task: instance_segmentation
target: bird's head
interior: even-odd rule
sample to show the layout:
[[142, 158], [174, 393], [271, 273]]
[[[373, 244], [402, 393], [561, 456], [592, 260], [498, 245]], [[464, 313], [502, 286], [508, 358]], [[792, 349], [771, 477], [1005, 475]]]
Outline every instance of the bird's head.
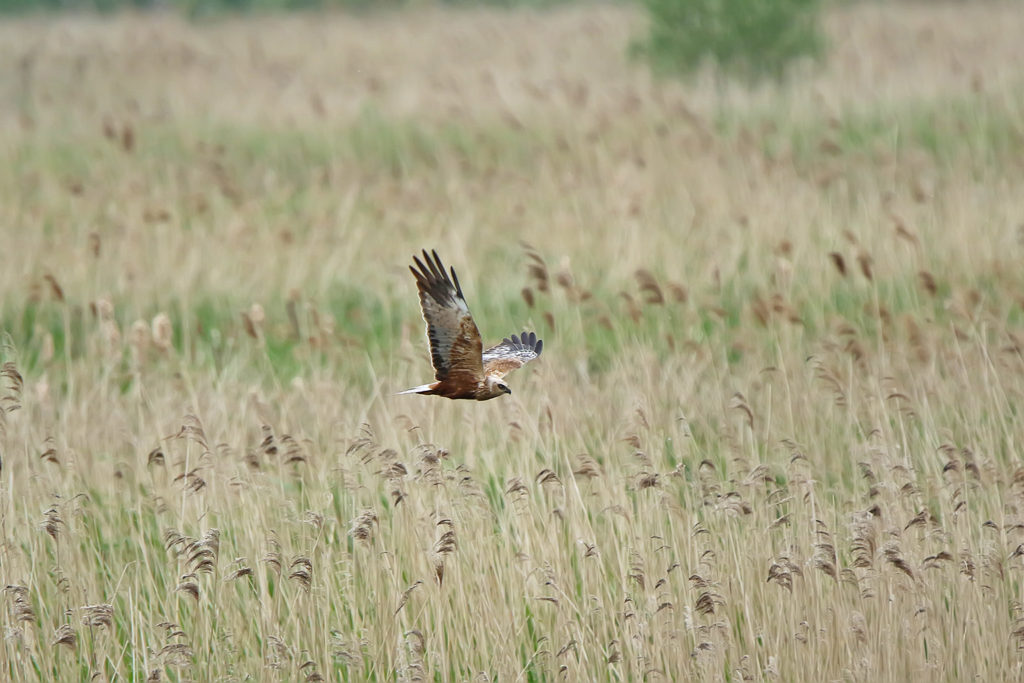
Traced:
[[509, 387], [503, 380], [493, 376], [489, 376], [484, 380], [489, 394], [496, 397], [502, 394], [510, 394], [512, 393]]

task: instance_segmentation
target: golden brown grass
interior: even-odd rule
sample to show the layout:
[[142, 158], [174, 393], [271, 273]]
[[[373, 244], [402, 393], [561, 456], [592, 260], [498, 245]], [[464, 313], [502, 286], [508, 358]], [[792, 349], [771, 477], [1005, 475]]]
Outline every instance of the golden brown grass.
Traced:
[[[18, 680], [754, 680], [1010, 680], [1024, 675], [1024, 470], [1022, 466], [1024, 150], [1021, 15], [1015, 5], [853, 6], [829, 16], [835, 51], [827, 70], [779, 90], [654, 83], [622, 56], [640, 17], [625, 7], [577, 7], [548, 13], [418, 10], [413, 15], [273, 17], [190, 26], [165, 17], [12, 21], [0, 26], [0, 89], [3, 372], [0, 384], [2, 675]], [[407, 259], [420, 247], [436, 247], [457, 272], [489, 340], [528, 326], [545, 338], [544, 358], [513, 377], [514, 396], [477, 405], [392, 395], [430, 372]]]

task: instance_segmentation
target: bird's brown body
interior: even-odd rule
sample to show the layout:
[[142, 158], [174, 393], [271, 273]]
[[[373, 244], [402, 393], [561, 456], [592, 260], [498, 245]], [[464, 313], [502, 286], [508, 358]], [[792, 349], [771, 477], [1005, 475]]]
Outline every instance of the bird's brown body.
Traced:
[[533, 334], [525, 332], [506, 338], [499, 344], [484, 351], [480, 334], [466, 303], [454, 268], [447, 273], [436, 252], [429, 254], [424, 250], [423, 261], [414, 256], [415, 267], [410, 267], [417, 281], [422, 312], [426, 323], [436, 381], [401, 392], [441, 396], [450, 399], [488, 400], [512, 392], [502, 380], [507, 374], [540, 355], [544, 343]]
[[464, 385], [459, 385], [437, 381], [429, 385], [430, 389], [414, 392], [420, 394], [441, 396], [445, 398], [483, 401], [498, 397], [508, 392], [488, 386], [482, 382], [471, 388]]

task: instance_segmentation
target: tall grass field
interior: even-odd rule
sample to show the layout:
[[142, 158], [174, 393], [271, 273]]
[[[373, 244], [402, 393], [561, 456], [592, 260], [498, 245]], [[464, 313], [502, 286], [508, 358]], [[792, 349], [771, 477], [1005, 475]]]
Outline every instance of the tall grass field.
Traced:
[[[639, 7], [594, 4], [541, 11], [424, 7], [371, 15], [305, 14], [186, 22], [163, 14], [16, 18], [0, 23], [0, 522], [0, 679], [14, 681], [1006, 681], [1024, 678], [1024, 63], [1024, 14], [1017, 3], [844, 4], [827, 14], [828, 60], [778, 85], [738, 86], [706, 72], [687, 82], [656, 81], [626, 53], [645, 20]], [[457, 272], [486, 344], [528, 329], [544, 339], [544, 355], [509, 378], [512, 395], [481, 403], [394, 394], [433, 378], [410, 262], [420, 248], [435, 249]]]

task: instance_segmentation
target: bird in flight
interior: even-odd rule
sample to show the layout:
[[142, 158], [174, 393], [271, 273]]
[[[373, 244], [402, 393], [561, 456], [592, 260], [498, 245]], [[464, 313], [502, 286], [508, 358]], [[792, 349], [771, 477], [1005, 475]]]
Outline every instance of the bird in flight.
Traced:
[[415, 267], [409, 266], [416, 279], [423, 317], [426, 323], [436, 382], [415, 387], [398, 393], [437, 395], [452, 399], [488, 400], [511, 392], [503, 377], [540, 355], [544, 343], [533, 332], [514, 335], [484, 351], [480, 334], [467, 305], [454, 269], [450, 269], [450, 278], [436, 252], [429, 254], [424, 249], [422, 261], [414, 255]]

